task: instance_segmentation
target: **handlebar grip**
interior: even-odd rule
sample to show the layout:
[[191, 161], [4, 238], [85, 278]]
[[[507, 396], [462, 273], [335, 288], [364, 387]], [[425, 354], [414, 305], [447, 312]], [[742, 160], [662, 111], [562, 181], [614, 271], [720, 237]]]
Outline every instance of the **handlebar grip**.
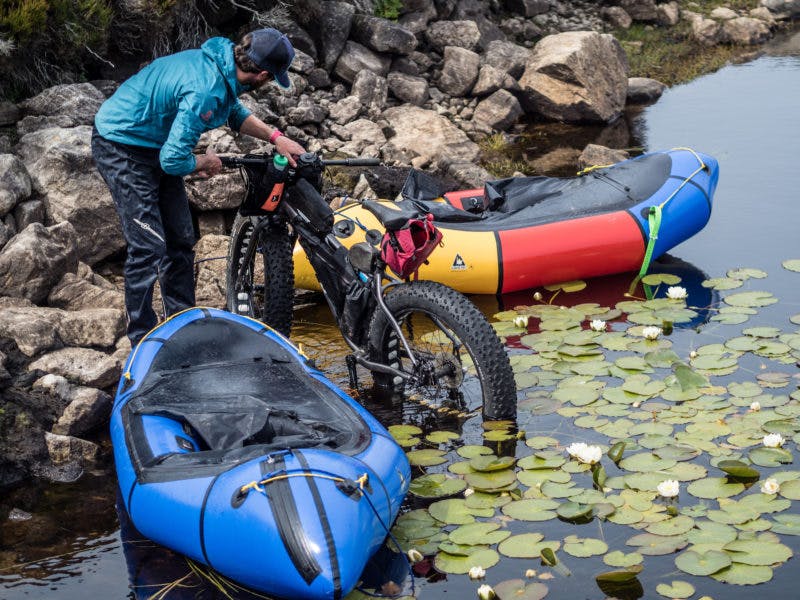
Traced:
[[264, 156], [219, 156], [221, 162], [224, 167], [234, 167], [251, 166], [255, 167], [264, 166], [271, 158], [271, 156], [266, 155]]
[[347, 159], [337, 159], [323, 160], [322, 163], [325, 166], [379, 166], [381, 163], [380, 159], [376, 158], [349, 158]]

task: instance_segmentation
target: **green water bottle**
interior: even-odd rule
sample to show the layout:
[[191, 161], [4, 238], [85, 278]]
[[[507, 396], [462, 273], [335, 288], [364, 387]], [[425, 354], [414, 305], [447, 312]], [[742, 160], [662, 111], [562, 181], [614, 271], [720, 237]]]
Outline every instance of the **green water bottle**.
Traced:
[[269, 179], [273, 182], [273, 186], [267, 198], [261, 208], [268, 212], [273, 212], [278, 206], [282, 197], [286, 175], [286, 168], [288, 164], [288, 160], [285, 156], [275, 153]]

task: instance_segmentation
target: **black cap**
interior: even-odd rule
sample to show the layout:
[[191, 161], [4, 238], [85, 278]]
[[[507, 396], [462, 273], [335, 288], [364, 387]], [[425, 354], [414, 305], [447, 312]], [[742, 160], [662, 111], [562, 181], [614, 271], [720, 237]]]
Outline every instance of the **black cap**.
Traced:
[[272, 74], [279, 85], [284, 88], [288, 88], [292, 85], [287, 72], [296, 54], [287, 36], [272, 28], [264, 28], [251, 32], [251, 44], [247, 56], [260, 68]]

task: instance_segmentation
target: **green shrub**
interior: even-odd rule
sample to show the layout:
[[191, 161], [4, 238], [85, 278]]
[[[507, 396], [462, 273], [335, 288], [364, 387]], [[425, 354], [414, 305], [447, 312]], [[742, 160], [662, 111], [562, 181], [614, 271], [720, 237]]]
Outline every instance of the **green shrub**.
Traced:
[[397, 20], [403, 7], [403, 0], [377, 0], [374, 11], [374, 15], [380, 17], [392, 20]]

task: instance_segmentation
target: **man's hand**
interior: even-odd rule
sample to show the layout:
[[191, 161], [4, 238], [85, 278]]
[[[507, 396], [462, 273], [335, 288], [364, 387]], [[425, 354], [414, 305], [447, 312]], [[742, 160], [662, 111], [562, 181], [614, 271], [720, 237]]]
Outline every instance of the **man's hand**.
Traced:
[[196, 165], [194, 173], [201, 178], [209, 178], [219, 173], [223, 167], [220, 159], [211, 146], [208, 146], [205, 154], [196, 156]]
[[290, 166], [296, 167], [296, 159], [301, 154], [305, 153], [305, 149], [298, 143], [282, 134], [276, 139], [274, 144], [277, 152], [288, 159]]

